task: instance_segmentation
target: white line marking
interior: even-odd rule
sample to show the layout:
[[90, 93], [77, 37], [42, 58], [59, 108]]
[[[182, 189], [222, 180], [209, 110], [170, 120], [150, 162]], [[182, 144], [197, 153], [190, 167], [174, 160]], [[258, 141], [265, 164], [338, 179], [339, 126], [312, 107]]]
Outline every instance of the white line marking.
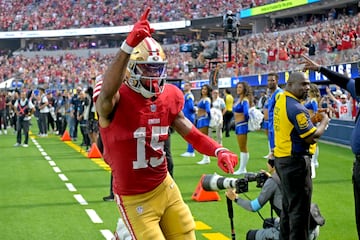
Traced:
[[76, 192], [77, 191], [73, 184], [71, 183], [65, 183], [66, 186], [70, 192]]
[[56, 173], [60, 173], [61, 171], [59, 167], [53, 167], [54, 172]]
[[49, 161], [47, 162], [51, 165], [49, 166], [56, 166], [56, 163], [53, 161]]
[[91, 209], [85, 209], [86, 212], [90, 218], [93, 223], [103, 223], [102, 219], [99, 217], [95, 210]]
[[50, 156], [45, 156], [45, 159], [49, 161], [51, 161], [52, 160]]
[[44, 156], [47, 156], [47, 153], [46, 152], [42, 152], [40, 153]]
[[59, 178], [63, 181], [68, 181], [68, 178], [63, 174], [58, 174]]
[[114, 238], [114, 237], [113, 233], [109, 230], [105, 229], [101, 229], [103, 230], [100, 230], [101, 234], [105, 237], [106, 240], [110, 240]]
[[44, 152], [44, 149], [42, 148], [41, 147], [39, 144], [38, 149], [40, 152]]
[[81, 205], [88, 205], [88, 204], [84, 198], [83, 198], [81, 194], [75, 194], [74, 197]]

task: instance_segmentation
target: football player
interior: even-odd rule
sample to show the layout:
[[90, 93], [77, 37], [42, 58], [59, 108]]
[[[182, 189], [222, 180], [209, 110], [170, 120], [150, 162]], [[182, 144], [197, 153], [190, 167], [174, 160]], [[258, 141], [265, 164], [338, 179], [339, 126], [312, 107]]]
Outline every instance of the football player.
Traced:
[[154, 31], [147, 20], [150, 9], [148, 8], [129, 34], [104, 75], [101, 88], [95, 88], [96, 108], [99, 115], [99, 124], [104, 146], [104, 157], [111, 168], [113, 176], [113, 188], [116, 201], [125, 224], [129, 231], [133, 240], [160, 239], [195, 239], [195, 224], [188, 206], [184, 203], [179, 190], [167, 170], [164, 146], [164, 142], [168, 137], [168, 130], [170, 126], [174, 129], [200, 153], [218, 157], [218, 166], [227, 173], [232, 173], [234, 168], [238, 161], [237, 156], [207, 136], [199, 132], [188, 119], [184, 117], [182, 111], [184, 100], [182, 92], [174, 85], [165, 83], [166, 75], [166, 62], [165, 55], [159, 43], [150, 37]]

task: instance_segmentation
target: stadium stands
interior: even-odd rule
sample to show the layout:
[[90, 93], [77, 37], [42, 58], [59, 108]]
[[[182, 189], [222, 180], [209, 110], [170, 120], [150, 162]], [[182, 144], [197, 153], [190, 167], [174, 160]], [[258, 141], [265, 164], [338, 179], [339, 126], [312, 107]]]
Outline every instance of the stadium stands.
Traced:
[[[232, 55], [230, 57], [226, 38], [218, 36], [219, 45], [218, 62], [225, 60], [226, 64], [220, 75], [225, 77], [260, 74], [265, 72], [295, 69], [299, 67], [299, 57], [303, 52], [314, 56], [318, 61], [325, 65], [357, 61], [360, 57], [360, 17], [354, 14], [350, 15], [345, 12], [338, 11], [335, 18], [333, 11], [329, 11], [329, 18], [323, 17], [321, 21], [317, 18], [296, 25], [306, 26], [288, 30], [284, 30], [295, 25], [274, 27], [269, 26], [268, 31], [258, 34], [253, 34], [240, 37], [231, 46]], [[95, 76], [103, 72], [109, 62], [110, 55], [115, 53], [122, 39], [107, 39], [103, 37], [99, 39], [63, 39], [47, 41], [43, 39], [27, 40], [25, 49], [15, 56], [11, 56], [7, 53], [0, 54], [0, 82], [16, 75], [23, 78], [26, 84], [46, 83], [60, 88], [78, 83], [86, 84]], [[7, 11], [0, 11], [0, 27], [1, 31], [77, 28], [131, 24], [145, 5], [137, 8], [134, 1], [125, 1], [119, 4], [114, 1], [106, 1], [102, 2], [87, 0], [85, 4], [75, 1], [65, 0], [60, 3], [55, 1], [17, 1], [2, 2], [0, 8]], [[208, 16], [217, 16], [222, 14], [224, 6], [218, 7], [219, 1], [210, 0], [206, 7], [201, 1], [196, 1], [190, 6], [184, 1], [182, 6], [177, 10], [168, 3], [154, 0], [146, 2], [152, 6], [163, 4], [152, 13], [150, 22], [175, 20], [183, 18], [202, 18], [206, 12]], [[200, 71], [201, 75], [195, 75], [191, 72], [198, 70], [189, 68], [192, 62], [191, 53], [184, 53], [179, 51], [179, 44], [185, 42], [192, 44], [193, 39], [185, 39], [181, 36], [175, 36], [171, 45], [163, 45], [168, 57], [168, 77], [190, 79], [195, 77], [208, 78], [208, 65]], [[229, 1], [225, 7], [237, 9], [243, 7], [253, 7], [250, 2], [243, 0], [241, 6], [237, 6], [236, 1]], [[270, 1], [256, 1], [257, 6]], [[70, 54], [64, 50], [72, 50]], [[128, 11], [130, 6], [133, 11]], [[96, 47], [91, 44], [95, 42]], [[271, 30], [281, 30], [273, 32]]]

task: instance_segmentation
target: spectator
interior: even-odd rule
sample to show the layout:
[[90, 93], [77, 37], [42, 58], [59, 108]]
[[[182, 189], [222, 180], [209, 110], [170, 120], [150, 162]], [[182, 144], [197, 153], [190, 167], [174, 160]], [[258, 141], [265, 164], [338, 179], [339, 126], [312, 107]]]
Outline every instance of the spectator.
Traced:
[[5, 134], [7, 134], [7, 125], [6, 108], [6, 93], [4, 91], [0, 90], [0, 135], [4, 133]]
[[39, 107], [39, 118], [40, 132], [39, 136], [42, 137], [47, 137], [48, 135], [48, 116], [50, 111], [48, 106], [49, 104], [47, 96], [45, 93], [45, 89], [43, 87], [39, 87], [39, 103], [38, 101]]
[[326, 88], [327, 94], [330, 98], [336, 105], [336, 111], [338, 114], [338, 118], [341, 120], [352, 120], [352, 99], [350, 102], [347, 98], [347, 95], [342, 93], [343, 94], [339, 95], [339, 99], [335, 98], [332, 94], [329, 87]]
[[77, 112], [79, 109], [81, 102], [79, 98], [80, 92], [81, 94], [82, 89], [79, 85], [76, 89], [76, 93], [72, 96], [70, 103], [71, 114], [69, 115], [71, 116], [70, 123], [70, 136], [73, 141], [77, 141], [77, 137], [78, 127], [79, 122], [77, 116], [78, 116]]
[[15, 145], [14, 146], [16, 147], [21, 146], [22, 136], [22, 131], [23, 133], [25, 138], [22, 146], [24, 147], [28, 147], [30, 121], [32, 113], [35, 111], [35, 108], [31, 101], [26, 97], [27, 93], [23, 90], [20, 95], [20, 99], [19, 99], [15, 102], [14, 107], [17, 117], [17, 125], [16, 129], [17, 133], [17, 141]]

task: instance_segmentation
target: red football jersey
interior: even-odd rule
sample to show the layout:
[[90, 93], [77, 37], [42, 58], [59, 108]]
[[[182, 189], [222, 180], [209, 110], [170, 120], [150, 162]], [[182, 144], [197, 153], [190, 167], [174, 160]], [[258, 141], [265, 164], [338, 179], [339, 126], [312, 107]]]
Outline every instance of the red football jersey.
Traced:
[[113, 176], [113, 188], [115, 193], [122, 195], [133, 195], [148, 192], [158, 186], [165, 178], [167, 174], [167, 166], [164, 148], [164, 142], [168, 137], [168, 133], [169, 127], [178, 114], [182, 110], [184, 103], [184, 98], [182, 92], [175, 86], [171, 84], [166, 84], [163, 93], [156, 99], [151, 99], [144, 98], [141, 94], [134, 91], [124, 84], [120, 88], [120, 99], [114, 110], [114, 115], [111, 124], [105, 128], [100, 128], [102, 138], [104, 146], [104, 158], [111, 168]]

